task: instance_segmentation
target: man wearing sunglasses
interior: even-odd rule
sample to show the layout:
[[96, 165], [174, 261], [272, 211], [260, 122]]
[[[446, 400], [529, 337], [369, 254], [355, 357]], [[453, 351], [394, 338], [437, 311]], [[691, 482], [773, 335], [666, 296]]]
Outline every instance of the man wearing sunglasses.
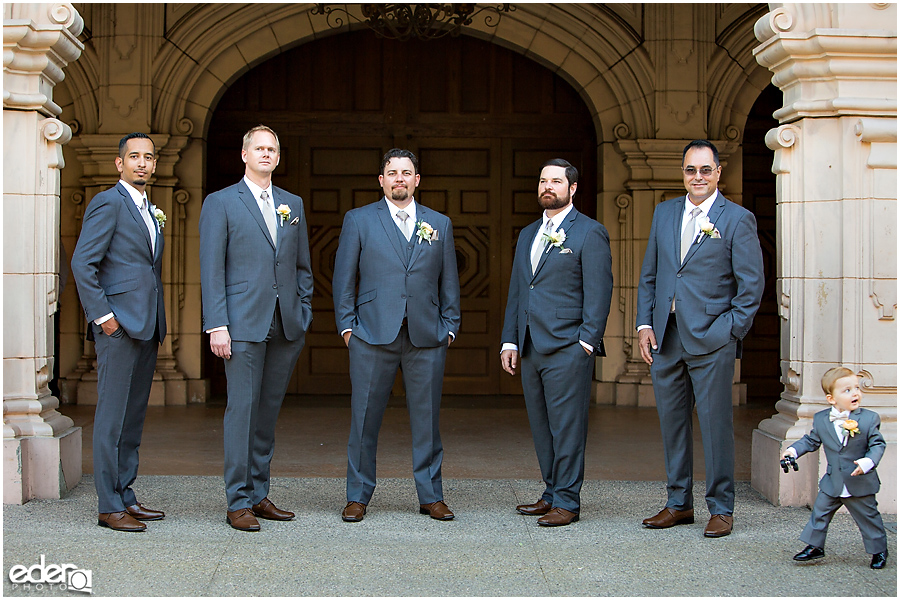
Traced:
[[733, 527], [734, 491], [734, 444], [732, 406], [732, 384], [736, 359], [741, 357], [741, 341], [749, 330], [761, 301], [764, 285], [763, 263], [754, 214], [724, 198], [716, 188], [722, 172], [716, 147], [707, 140], [692, 141], [683, 151], [683, 180], [688, 195], [663, 202], [655, 209], [639, 283], [636, 320], [641, 356], [650, 367], [664, 445], [668, 500], [662, 511], [642, 522], [646, 528], [659, 529], [694, 522], [692, 489], [693, 479], [692, 412], [696, 405], [701, 430], [706, 468], [706, 501], [711, 516], [703, 535], [714, 538], [730, 535]]

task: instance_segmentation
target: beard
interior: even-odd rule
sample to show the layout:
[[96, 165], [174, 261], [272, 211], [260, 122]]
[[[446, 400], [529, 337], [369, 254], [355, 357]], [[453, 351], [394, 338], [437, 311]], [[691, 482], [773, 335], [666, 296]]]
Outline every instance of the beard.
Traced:
[[539, 195], [539, 205], [546, 210], [553, 210], [563, 208], [569, 204], [571, 197], [568, 193], [563, 197], [558, 196], [554, 193], [549, 191]]
[[397, 201], [401, 201], [405, 200], [409, 197], [409, 193], [407, 188], [397, 188], [392, 190], [391, 195], [392, 200]]

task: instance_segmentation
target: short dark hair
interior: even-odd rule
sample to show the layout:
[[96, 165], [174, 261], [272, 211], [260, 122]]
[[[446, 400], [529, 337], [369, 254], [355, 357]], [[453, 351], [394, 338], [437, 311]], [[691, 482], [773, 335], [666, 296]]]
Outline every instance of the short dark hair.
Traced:
[[695, 148], [707, 148], [711, 150], [713, 155], [716, 166], [720, 166], [719, 155], [716, 146], [707, 140], [695, 140], [686, 145], [683, 151], [682, 162], [683, 163], [688, 151]]
[[419, 166], [417, 157], [411, 151], [397, 148], [393, 148], [385, 154], [382, 160], [379, 175], [383, 175], [385, 168], [392, 158], [408, 158], [412, 163], [414, 168], [415, 174], [419, 174]]
[[125, 136], [120, 140], [119, 145], [119, 157], [124, 159], [127, 142], [132, 139], [146, 139], [150, 140], [153, 145], [154, 153], [154, 157], [156, 154], [155, 144], [153, 141], [148, 135], [141, 132], [134, 132]]
[[560, 158], [555, 158], [547, 161], [542, 165], [540, 170], [542, 171], [545, 167], [550, 166], [563, 167], [565, 170], [565, 175], [569, 185], [576, 184], [578, 180], [578, 170], [572, 164], [565, 160]]

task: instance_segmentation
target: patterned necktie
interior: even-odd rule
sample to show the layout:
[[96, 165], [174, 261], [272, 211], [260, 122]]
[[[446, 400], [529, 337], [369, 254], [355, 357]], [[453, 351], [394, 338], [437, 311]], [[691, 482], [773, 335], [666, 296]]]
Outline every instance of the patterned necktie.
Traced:
[[535, 273], [542, 254], [547, 245], [547, 241], [543, 239], [543, 235], [548, 235], [553, 232], [552, 225], [552, 220], [548, 220], [546, 226], [540, 231], [538, 243], [534, 244], [531, 258], [532, 274]]
[[701, 211], [701, 210], [698, 206], [691, 211], [689, 220], [683, 230], [681, 240], [681, 262], [683, 263], [686, 256], [695, 236], [694, 235], [695, 226], [697, 218]]
[[264, 204], [265, 208], [262, 210], [263, 216], [270, 234], [273, 243], [277, 243], [277, 230], [275, 220], [274, 207], [267, 191], [263, 190], [260, 197]]
[[403, 234], [407, 241], [411, 240], [410, 239], [410, 234], [407, 223], [409, 216], [404, 210], [399, 210], [396, 215], [401, 222], [400, 228]]

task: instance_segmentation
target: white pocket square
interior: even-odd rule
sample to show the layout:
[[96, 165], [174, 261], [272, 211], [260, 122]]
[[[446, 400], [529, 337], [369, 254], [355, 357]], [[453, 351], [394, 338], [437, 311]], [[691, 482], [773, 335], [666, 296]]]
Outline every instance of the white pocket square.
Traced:
[[573, 251], [569, 248], [564, 248], [560, 250], [559, 254], [571, 254], [572, 252]]
[[295, 217], [290, 223], [290, 225], [295, 225], [300, 222], [298, 221], [300, 220], [299, 217]]

